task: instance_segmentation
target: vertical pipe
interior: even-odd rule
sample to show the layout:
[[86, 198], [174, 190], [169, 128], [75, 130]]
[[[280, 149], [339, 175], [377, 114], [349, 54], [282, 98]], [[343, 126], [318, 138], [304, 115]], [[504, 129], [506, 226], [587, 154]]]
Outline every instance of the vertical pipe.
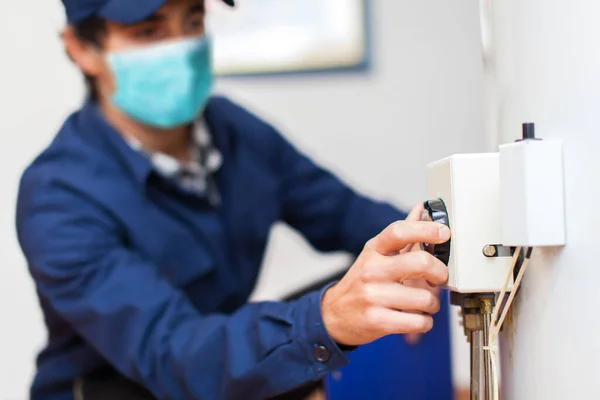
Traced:
[[472, 330], [470, 333], [471, 357], [471, 400], [485, 400], [485, 380], [483, 376], [483, 362], [482, 364], [483, 356], [483, 330]]
[[[486, 395], [485, 399], [489, 400], [493, 399], [493, 389], [492, 376], [493, 372], [492, 365], [492, 361], [490, 355], [488, 351], [483, 351], [483, 360], [484, 384], [485, 388], [484, 391]], [[491, 324], [491, 314], [483, 314], [483, 329], [482, 333], [483, 337], [483, 346], [486, 347], [490, 345], [489, 340], [489, 332]]]

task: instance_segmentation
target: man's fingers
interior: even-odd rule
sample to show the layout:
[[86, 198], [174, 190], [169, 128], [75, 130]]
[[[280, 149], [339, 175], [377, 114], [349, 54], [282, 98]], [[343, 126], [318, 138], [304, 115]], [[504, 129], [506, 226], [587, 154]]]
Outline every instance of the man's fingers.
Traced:
[[415, 252], [411, 252], [392, 257], [397, 265], [397, 267], [391, 270], [394, 279], [401, 282], [407, 279], [423, 279], [435, 285], [441, 285], [447, 282], [448, 276], [448, 269], [446, 265], [429, 253], [424, 251], [419, 251]]
[[387, 335], [394, 334], [406, 334], [425, 333], [429, 331], [433, 328], [433, 319], [430, 315], [426, 314], [409, 313], [391, 310], [383, 308], [379, 308], [370, 310], [369, 319], [369, 325], [377, 327]]
[[[406, 221], [421, 221], [422, 216], [424, 209], [423, 203], [419, 203], [418, 205], [414, 207], [405, 220]], [[412, 251], [420, 246], [416, 243], [412, 243], [407, 245], [401, 250], [400, 251], [401, 254], [407, 252]]]
[[433, 293], [434, 295], [439, 296], [441, 291], [440, 287], [432, 284], [428, 282], [424, 279], [407, 279], [402, 282], [403, 285], [406, 286], [410, 287], [426, 289]]
[[448, 227], [442, 224], [432, 222], [420, 221], [399, 221], [390, 225], [369, 242], [369, 246], [374, 250], [384, 255], [392, 255], [397, 253], [409, 244], [426, 242], [425, 243], [439, 244], [448, 241], [450, 237], [450, 231]]
[[421, 338], [421, 334], [412, 333], [410, 334], [406, 334], [405, 336], [405, 340], [409, 345], [413, 346], [419, 343]]
[[429, 253], [422, 251], [417, 251], [386, 257], [380, 256], [369, 266], [362, 271], [362, 280], [365, 282], [402, 282], [408, 279], [422, 279], [434, 285], [440, 285], [445, 283], [448, 278], [448, 267]]
[[419, 203], [418, 205], [413, 208], [405, 220], [408, 221], [420, 221], [424, 210], [424, 207], [422, 203]]
[[429, 314], [436, 314], [440, 309], [440, 299], [427, 289], [408, 287], [398, 283], [387, 283], [389, 284], [372, 285], [373, 289], [371, 293], [367, 293], [368, 301], [371, 305], [402, 311], [412, 311], [423, 312]]
[[400, 254], [402, 254], [413, 251], [417, 251], [421, 249], [420, 248], [419, 244], [415, 243], [414, 244], [410, 244], [404, 247], [399, 253]]

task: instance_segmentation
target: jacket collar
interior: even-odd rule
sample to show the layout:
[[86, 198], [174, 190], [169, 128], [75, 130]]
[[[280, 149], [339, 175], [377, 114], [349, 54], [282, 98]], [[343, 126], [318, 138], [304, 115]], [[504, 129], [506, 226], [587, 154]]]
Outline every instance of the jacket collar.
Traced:
[[141, 185], [145, 185], [152, 171], [152, 166], [149, 160], [130, 146], [119, 132], [105, 119], [96, 103], [92, 101], [88, 100], [83, 107], [81, 111], [81, 121], [80, 130], [86, 132], [89, 139], [106, 152], [108, 157], [115, 157], [132, 175], [137, 183]]
[[[95, 102], [88, 99], [81, 110], [81, 122], [78, 130], [86, 133], [87, 139], [93, 141], [98, 146], [107, 152], [109, 157], [114, 156], [129, 171], [140, 186], [144, 188], [153, 170], [152, 162], [143, 154], [133, 148], [115, 128], [108, 123]], [[229, 146], [225, 132], [229, 127], [225, 113], [220, 112], [219, 100], [212, 98], [208, 103], [204, 111], [203, 116], [215, 147], [223, 154], [224, 149]]]

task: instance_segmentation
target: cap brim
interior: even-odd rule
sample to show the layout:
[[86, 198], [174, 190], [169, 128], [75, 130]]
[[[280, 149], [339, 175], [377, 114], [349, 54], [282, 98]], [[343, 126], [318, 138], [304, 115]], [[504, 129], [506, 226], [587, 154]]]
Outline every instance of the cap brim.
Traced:
[[146, 19], [168, 2], [168, 0], [156, 0], [134, 1], [113, 0], [106, 3], [97, 13], [97, 15], [110, 21], [125, 24], [132, 24], [140, 22]]
[[[170, 0], [146, 0], [142, 2], [138, 1], [133, 1], [113, 0], [109, 2], [97, 12], [97, 15], [110, 21], [111, 21], [123, 24], [134, 24], [144, 20], [150, 16]], [[235, 0], [221, 0], [226, 4], [233, 7], [235, 4]]]

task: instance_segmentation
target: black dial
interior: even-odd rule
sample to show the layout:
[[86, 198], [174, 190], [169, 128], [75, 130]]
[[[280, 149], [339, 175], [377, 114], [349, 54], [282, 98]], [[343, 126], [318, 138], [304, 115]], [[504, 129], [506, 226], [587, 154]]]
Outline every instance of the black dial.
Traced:
[[[424, 211], [421, 219], [425, 221], [431, 221], [443, 224], [450, 228], [449, 217], [446, 207], [442, 199], [437, 199], [424, 202]], [[433, 255], [445, 264], [448, 265], [451, 247], [451, 240], [441, 244], [437, 244], [421, 243], [421, 249], [428, 252]]]

